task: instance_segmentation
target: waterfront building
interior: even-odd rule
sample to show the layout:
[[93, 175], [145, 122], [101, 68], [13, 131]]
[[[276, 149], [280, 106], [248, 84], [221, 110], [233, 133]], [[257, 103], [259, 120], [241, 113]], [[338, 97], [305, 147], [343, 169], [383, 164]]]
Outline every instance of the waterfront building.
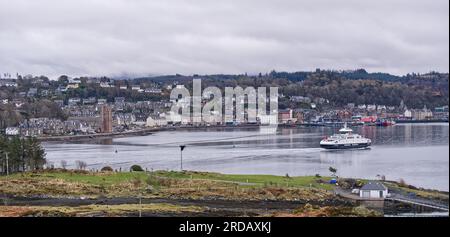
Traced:
[[386, 198], [388, 195], [388, 189], [386, 186], [379, 182], [370, 182], [366, 184], [360, 189], [360, 197], [362, 198], [369, 199], [373, 199]]
[[120, 113], [116, 112], [115, 115], [117, 125], [129, 125], [136, 121], [136, 118], [133, 113]]
[[162, 127], [167, 125], [167, 120], [163, 118], [158, 118], [149, 116], [146, 121], [146, 126], [149, 127]]
[[293, 120], [293, 111], [291, 109], [288, 109], [284, 110], [280, 110], [278, 113], [278, 117], [279, 123], [284, 124], [291, 123]]
[[423, 109], [419, 110], [413, 110], [412, 112], [412, 116], [414, 120], [427, 120], [432, 119], [433, 115], [432, 111], [426, 108], [426, 105]]
[[275, 114], [269, 114], [265, 115], [262, 114], [258, 115], [258, 119], [260, 123], [260, 124], [264, 125], [268, 125], [277, 124], [277, 115]]
[[101, 132], [104, 133], [111, 133], [112, 131], [112, 121], [113, 123], [112, 114], [112, 110], [110, 107], [106, 106], [102, 106], [101, 111], [101, 121], [102, 119], [101, 128]]
[[411, 119], [412, 117], [412, 111], [408, 109], [406, 109], [404, 113], [404, 117], [407, 118]]

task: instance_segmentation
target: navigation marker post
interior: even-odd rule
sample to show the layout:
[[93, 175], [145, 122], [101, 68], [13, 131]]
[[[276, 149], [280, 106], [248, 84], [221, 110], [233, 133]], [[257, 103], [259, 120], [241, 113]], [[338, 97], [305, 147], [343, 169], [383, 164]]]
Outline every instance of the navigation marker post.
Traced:
[[181, 154], [180, 152], [181, 157], [180, 158], [180, 171], [183, 171], [183, 150], [185, 149], [186, 145], [180, 145], [179, 148], [180, 146], [180, 150]]

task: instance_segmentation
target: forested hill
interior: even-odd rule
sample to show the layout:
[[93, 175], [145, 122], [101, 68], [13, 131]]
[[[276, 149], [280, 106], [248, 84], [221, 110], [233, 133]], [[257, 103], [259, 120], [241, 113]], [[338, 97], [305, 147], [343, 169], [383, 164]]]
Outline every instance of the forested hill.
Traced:
[[414, 73], [401, 76], [392, 75], [387, 73], [369, 73], [362, 69], [351, 71], [341, 71], [319, 70], [312, 72], [279, 72], [273, 71], [267, 74], [251, 75], [199, 75], [189, 76], [177, 75], [135, 79], [136, 83], [141, 83], [151, 81], [163, 84], [171, 82], [175, 82], [189, 86], [194, 77], [202, 78], [203, 86], [217, 86], [221, 88], [228, 86], [235, 86], [239, 85], [243, 87], [250, 86], [256, 87], [263, 86], [278, 86], [280, 92], [287, 96], [307, 96], [311, 98], [324, 98], [329, 100], [331, 105], [342, 106], [348, 103], [363, 104], [377, 104], [397, 106], [403, 101], [409, 108], [422, 108], [426, 106], [430, 108], [449, 104], [449, 73], [442, 73], [432, 72], [425, 74], [416, 74]]
[[406, 83], [413, 82], [417, 82], [426, 80], [434, 82], [441, 81], [448, 81], [449, 75], [448, 73], [444, 73], [432, 72], [424, 74], [412, 73], [406, 75], [400, 76], [379, 72], [369, 73], [364, 69], [342, 71], [322, 70], [319, 69], [314, 72], [280, 72], [272, 71], [270, 74], [271, 77], [276, 78], [284, 78], [293, 81], [301, 81], [306, 79], [310, 76], [316, 74], [325, 74], [330, 77], [339, 77], [343, 79], [356, 80], [377, 80], [391, 82], [401, 82]]
[[292, 81], [301, 81], [305, 80], [310, 76], [321, 74], [325, 74], [329, 77], [339, 77], [343, 79], [356, 80], [377, 80], [390, 82], [415, 83], [419, 83], [424, 81], [435, 82], [448, 82], [449, 77], [449, 73], [430, 72], [425, 74], [411, 73], [405, 75], [399, 76], [381, 72], [377, 72], [369, 73], [364, 69], [340, 71], [334, 70], [323, 70], [317, 69], [316, 71], [280, 72], [274, 71], [264, 74], [261, 73], [257, 75], [235, 74], [197, 75], [191, 76], [179, 75], [181, 74], [149, 77], [135, 78], [136, 81], [145, 81], [150, 80], [163, 82], [169, 80], [175, 80], [180, 81], [189, 80], [193, 77], [205, 78], [222, 80], [223, 79], [238, 79], [244, 77], [255, 78], [253, 77], [261, 78], [286, 79]]

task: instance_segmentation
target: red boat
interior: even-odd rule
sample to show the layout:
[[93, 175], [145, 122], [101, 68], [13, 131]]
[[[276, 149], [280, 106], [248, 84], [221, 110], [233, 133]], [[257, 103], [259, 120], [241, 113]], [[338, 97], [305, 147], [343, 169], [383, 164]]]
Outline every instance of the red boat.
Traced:
[[395, 121], [391, 120], [380, 120], [382, 121], [377, 121], [376, 124], [378, 126], [384, 126], [382, 127], [392, 126], [396, 124]]

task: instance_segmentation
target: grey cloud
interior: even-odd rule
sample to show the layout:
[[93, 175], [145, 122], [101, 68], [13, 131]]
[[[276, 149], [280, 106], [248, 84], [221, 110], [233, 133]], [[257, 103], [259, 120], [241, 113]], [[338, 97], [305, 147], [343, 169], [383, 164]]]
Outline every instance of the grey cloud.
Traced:
[[329, 0], [304, 1], [290, 0], [231, 0], [223, 1], [201, 0], [53, 0], [0, 0], [0, 72], [45, 75], [115, 75], [127, 73], [136, 75], [181, 73], [186, 74], [265, 72], [274, 69], [292, 71], [320, 68], [335, 69], [351, 69], [363, 67], [371, 71], [384, 71], [397, 74], [435, 70], [449, 72], [449, 9], [447, 0], [345, 0], [341, 1]]

